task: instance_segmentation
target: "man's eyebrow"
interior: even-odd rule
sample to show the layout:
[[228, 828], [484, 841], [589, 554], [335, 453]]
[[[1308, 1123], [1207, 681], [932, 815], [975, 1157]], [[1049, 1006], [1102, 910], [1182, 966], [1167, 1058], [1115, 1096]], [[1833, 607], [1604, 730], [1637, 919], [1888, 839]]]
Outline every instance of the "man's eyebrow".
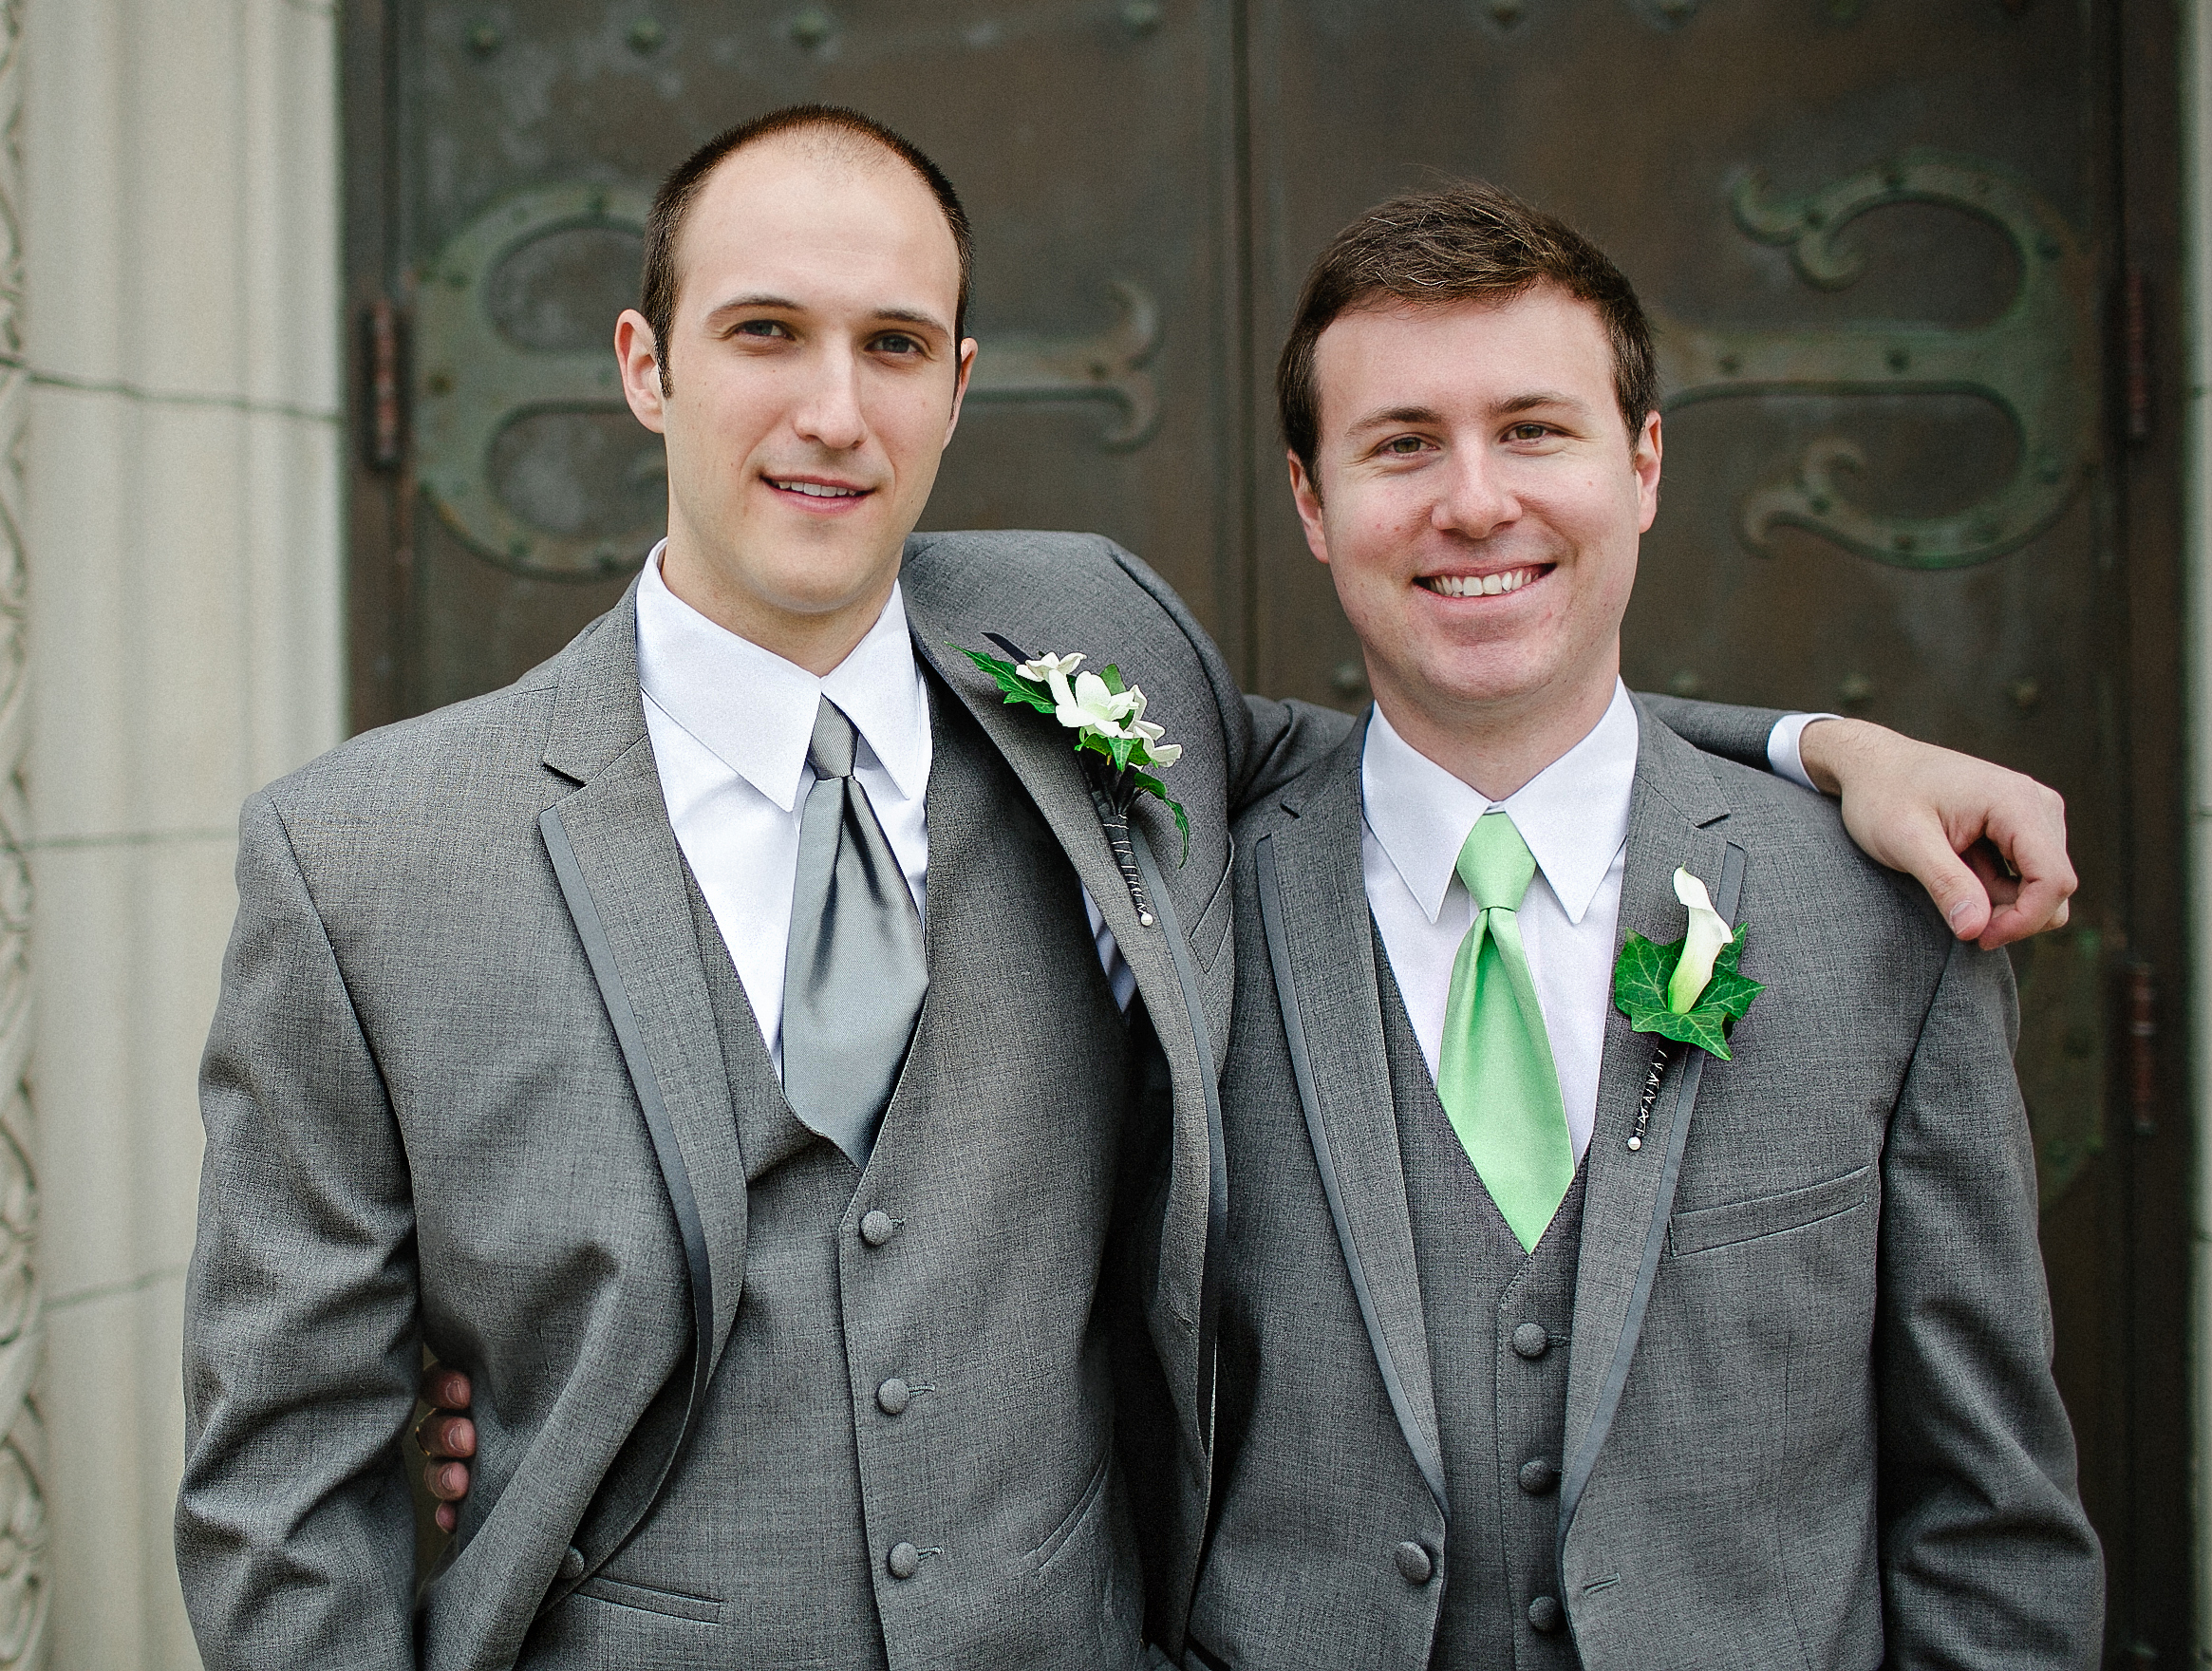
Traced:
[[1379, 409], [1363, 416], [1349, 426], [1349, 433], [1359, 433], [1366, 430], [1401, 424], [1431, 425], [1441, 422], [1441, 416], [1435, 409], [1417, 405], [1405, 405]]
[[1565, 406], [1584, 410], [1587, 404], [1579, 397], [1559, 391], [1537, 390], [1511, 397], [1496, 404], [1492, 409], [1494, 416], [1507, 416], [1542, 407]]

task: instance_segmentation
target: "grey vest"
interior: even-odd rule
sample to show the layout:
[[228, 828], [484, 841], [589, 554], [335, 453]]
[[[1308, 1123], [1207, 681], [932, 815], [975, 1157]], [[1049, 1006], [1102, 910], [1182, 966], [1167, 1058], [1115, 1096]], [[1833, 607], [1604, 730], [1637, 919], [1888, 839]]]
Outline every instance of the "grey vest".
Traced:
[[1484, 1188], [1446, 1116], [1379, 945], [1385, 1040], [1433, 1367], [1451, 1522], [1441, 1607], [1430, 1663], [1434, 1671], [1559, 1671], [1578, 1664], [1559, 1592], [1554, 1550], [1571, 1324], [1584, 1192], [1581, 1171], [1535, 1249], [1525, 1253]]
[[740, 984], [694, 884], [693, 910], [740, 1120], [749, 1198], [744, 1292], [700, 1419], [653, 1510], [628, 1543], [545, 1623], [525, 1663], [792, 1667], [1125, 1667], [1141, 1663], [1142, 1585], [1113, 1442], [1110, 1364], [1094, 1301], [1111, 1212], [1127, 1086], [1127, 1031], [1099, 968], [1073, 871], [1017, 780], [965, 712], [933, 686], [934, 757], [928, 791], [928, 1000], [865, 1173], [797, 1122], [780, 1098], [743, 1095], [774, 1073]]

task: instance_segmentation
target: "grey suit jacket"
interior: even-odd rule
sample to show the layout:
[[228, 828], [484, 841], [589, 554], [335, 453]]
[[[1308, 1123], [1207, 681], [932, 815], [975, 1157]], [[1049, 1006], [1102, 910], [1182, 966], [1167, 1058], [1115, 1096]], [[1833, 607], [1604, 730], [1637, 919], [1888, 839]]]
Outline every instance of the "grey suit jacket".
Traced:
[[[2071, 1434], [2050, 1375], [2051, 1324], [2037, 1244], [2033, 1155], [2009, 1057], [2017, 1018], [2007, 959], [1955, 944], [1914, 885], [1865, 861], [1822, 799], [1693, 749], [1643, 709], [1620, 925], [1663, 944], [1683, 932], [1670, 876], [1686, 863], [1749, 931], [1743, 968], [1768, 987], [1734, 1034], [1732, 1061], [1671, 1051], [1639, 1151], [1627, 1148], [1648, 1089], [1653, 1042], [1610, 1010], [1577, 1273], [1560, 1511], [1561, 1594], [1590, 1671], [1673, 1667], [2078, 1666], [2097, 1662], [2102, 1606], [2100, 1552], [2076, 1498]], [[1442, 1539], [1447, 1560], [1482, 1560], [1479, 1516], [1459, 1527], [1445, 1495], [1431, 1358], [1393, 1106], [1360, 856], [1359, 733], [1297, 782], [1262, 799], [1237, 826], [1238, 1002], [1224, 1091], [1232, 1213], [1215, 1493], [1254, 1491], [1277, 1511], [1239, 1518], [1318, 1550], [1325, 1526], [1349, 1553], [1306, 1564], [1273, 1550], [1282, 1588], [1267, 1600], [1282, 1666], [1423, 1665], [1433, 1623], [1388, 1558], [1399, 1538]], [[1310, 1430], [1247, 1426], [1241, 1380], [1304, 1375]]]
[[[201, 1080], [207, 1145], [184, 1337], [189, 1450], [176, 1523], [179, 1570], [208, 1666], [508, 1664], [534, 1617], [590, 1574], [646, 1512], [713, 1368], [742, 1286], [747, 1201], [731, 1098], [639, 695], [631, 597], [511, 688], [357, 739], [248, 800], [241, 821], [237, 917]], [[1229, 807], [1341, 731], [1341, 721], [1243, 701], [1212, 646], [1157, 577], [1107, 541], [1065, 535], [916, 535], [902, 573], [915, 642], [1015, 768], [1123, 948], [1157, 1041], [1169, 1117], [1139, 1304], [1154, 1353], [1178, 1509], [1152, 1521], [1156, 1547], [1195, 1550], [1210, 1437], [1212, 1321], [1205, 1251], [1225, 1215], [1216, 1085], [1234, 974], [1228, 918]], [[990, 630], [1026, 647], [1117, 661], [1186, 751], [1172, 777], [1192, 823], [1188, 862], [1167, 816], [1148, 802], [1136, 817], [1158, 924], [1140, 928], [1066, 736], [1033, 712], [1011, 708], [952, 645], [984, 648]], [[399, 1447], [422, 1347], [474, 1373], [479, 1460], [460, 1540], [413, 1619], [412, 1526]]]

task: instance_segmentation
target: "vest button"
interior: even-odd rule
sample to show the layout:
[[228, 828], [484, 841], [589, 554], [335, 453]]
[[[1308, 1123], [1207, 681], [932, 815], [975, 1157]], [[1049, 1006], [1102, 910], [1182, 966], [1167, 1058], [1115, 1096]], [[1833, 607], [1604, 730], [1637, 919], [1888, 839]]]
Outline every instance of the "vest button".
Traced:
[[1432, 1555], [1420, 1543], [1407, 1540], [1397, 1545], [1393, 1555], [1397, 1569], [1408, 1585], [1420, 1586], [1428, 1582], [1434, 1568]]
[[1536, 1458], [1524, 1463], [1519, 1472], [1519, 1484], [1525, 1493], [1540, 1495], [1548, 1492], [1558, 1483], [1558, 1469], [1549, 1459]]
[[902, 1542], [893, 1546], [889, 1553], [887, 1564], [888, 1570], [892, 1577], [901, 1581], [910, 1579], [919, 1571], [920, 1552], [911, 1543]]
[[879, 1387], [876, 1397], [880, 1408], [885, 1414], [895, 1417], [904, 1413], [910, 1400], [910, 1388], [902, 1379], [892, 1378], [884, 1381]]
[[563, 1556], [559, 1568], [559, 1581], [572, 1583], [582, 1577], [586, 1565], [585, 1557], [577, 1547], [570, 1546]]
[[1530, 1602], [1528, 1611], [1529, 1624], [1540, 1633], [1548, 1635], [1560, 1629], [1564, 1622], [1564, 1609], [1556, 1599], [1547, 1595], [1539, 1595]]
[[865, 1243], [872, 1248], [881, 1248], [890, 1239], [896, 1228], [895, 1221], [886, 1212], [879, 1209], [870, 1211], [861, 1220], [860, 1234]]
[[1527, 1322], [1515, 1327], [1511, 1336], [1511, 1344], [1515, 1352], [1524, 1358], [1532, 1361], [1542, 1358], [1549, 1348], [1549, 1336], [1543, 1324], [1532, 1322]]

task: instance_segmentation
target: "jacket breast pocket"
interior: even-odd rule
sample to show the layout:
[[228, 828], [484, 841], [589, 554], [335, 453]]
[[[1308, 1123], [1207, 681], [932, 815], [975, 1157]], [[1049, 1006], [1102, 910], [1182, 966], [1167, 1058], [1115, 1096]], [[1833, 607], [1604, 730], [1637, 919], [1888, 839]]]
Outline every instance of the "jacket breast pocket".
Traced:
[[1678, 1257], [1794, 1230], [1855, 1210], [1866, 1200], [1873, 1184], [1873, 1168], [1869, 1163], [1839, 1176], [1779, 1193], [1674, 1213], [1669, 1230], [1669, 1250]]

